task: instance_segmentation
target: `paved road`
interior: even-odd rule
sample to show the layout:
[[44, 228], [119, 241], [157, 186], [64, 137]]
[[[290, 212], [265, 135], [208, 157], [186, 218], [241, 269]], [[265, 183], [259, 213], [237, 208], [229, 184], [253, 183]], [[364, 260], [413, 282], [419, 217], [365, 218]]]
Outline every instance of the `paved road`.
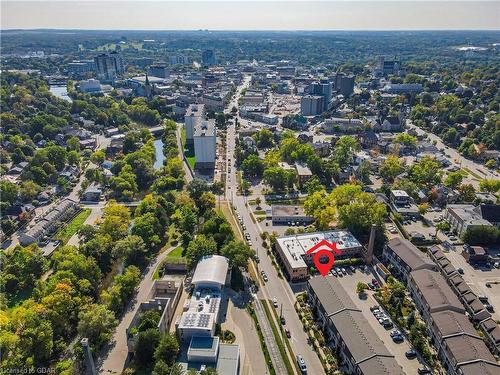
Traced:
[[[258, 266], [259, 270], [264, 270], [268, 276], [269, 280], [259, 292], [259, 298], [270, 299], [276, 297], [279, 303], [282, 304], [283, 314], [286, 320], [286, 326], [290, 330], [292, 335], [291, 344], [294, 354], [301, 354], [306, 362], [310, 374], [324, 374], [324, 370], [318, 356], [307, 342], [307, 336], [299, 319], [294, 307], [295, 296], [290, 286], [287, 281], [279, 278], [270, 258], [266, 254], [266, 250], [261, 246], [260, 234], [262, 230], [258, 223], [254, 223], [251, 217], [250, 210], [246, 205], [246, 197], [242, 196], [236, 194], [237, 188], [236, 175], [234, 165], [232, 165], [231, 172], [227, 174], [226, 189], [226, 197], [233, 205], [241, 216], [247, 228], [247, 232], [250, 234], [253, 245], [261, 261]], [[227, 159], [231, 158], [231, 164], [234, 164], [234, 156], [236, 132], [234, 125], [230, 125], [227, 130]], [[249, 78], [247, 77], [241, 86], [247, 87], [249, 83]], [[238, 94], [237, 93], [234, 103], [230, 104], [229, 109], [233, 105], [237, 105]]]
[[108, 347], [104, 349], [99, 360], [96, 365], [100, 374], [121, 374], [125, 367], [128, 355], [127, 341], [126, 334], [126, 329], [131, 322], [141, 302], [145, 301], [149, 293], [154, 282], [152, 276], [156, 268], [175, 247], [171, 247], [155, 258], [150, 264], [139, 285], [134, 299], [128, 305], [125, 313], [115, 331], [113, 338]]
[[[407, 120], [407, 127], [416, 131], [418, 135], [423, 135], [427, 134], [430, 140], [436, 142], [436, 147], [439, 149], [444, 149], [444, 153], [448, 155], [448, 159], [452, 165], [455, 165], [461, 168], [466, 168], [482, 178], [494, 179], [499, 178], [499, 176], [490, 171], [482, 165], [474, 161], [464, 158], [456, 149], [446, 146], [438, 136], [420, 128], [415, 125], [409, 120]], [[477, 189], [479, 186], [479, 181], [473, 176], [468, 176], [467, 181], [472, 184]]]

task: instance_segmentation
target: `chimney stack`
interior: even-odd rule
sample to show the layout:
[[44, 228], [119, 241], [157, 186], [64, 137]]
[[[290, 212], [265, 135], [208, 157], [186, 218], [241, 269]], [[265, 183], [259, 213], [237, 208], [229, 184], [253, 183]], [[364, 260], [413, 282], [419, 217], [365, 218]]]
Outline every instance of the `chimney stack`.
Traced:
[[86, 374], [91, 375], [97, 375], [97, 374], [94, 362], [90, 348], [88, 338], [82, 338], [81, 341], [82, 346], [84, 350], [86, 372]]
[[374, 245], [376, 233], [376, 225], [372, 223], [370, 234], [369, 241], [366, 254], [365, 261], [367, 265], [371, 265], [373, 261], [373, 255]]

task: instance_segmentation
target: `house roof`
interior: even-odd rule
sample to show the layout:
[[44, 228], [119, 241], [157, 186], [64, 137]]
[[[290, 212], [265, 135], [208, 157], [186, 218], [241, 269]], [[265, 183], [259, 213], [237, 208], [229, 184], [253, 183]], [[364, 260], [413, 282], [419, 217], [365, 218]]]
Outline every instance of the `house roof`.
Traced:
[[498, 375], [500, 371], [500, 367], [498, 364], [483, 362], [485, 361], [477, 361], [465, 364], [460, 366], [460, 375]]
[[326, 314], [328, 316], [344, 310], [359, 310], [344, 289], [340, 284], [337, 279], [332, 276], [325, 277], [314, 277], [307, 281], [320, 301]]
[[474, 337], [466, 335], [460, 335], [447, 338], [445, 351], [448, 357], [454, 359], [457, 364], [477, 360], [485, 360], [493, 363], [497, 363], [494, 357], [491, 353], [482, 339], [478, 337]]
[[477, 337], [477, 333], [467, 317], [463, 314], [448, 310], [430, 314], [431, 315], [435, 329], [437, 329], [443, 339], [444, 338], [451, 335], [464, 334]]
[[425, 255], [409, 241], [405, 239], [396, 237], [390, 240], [387, 245], [393, 252], [397, 254], [400, 259], [413, 270], [425, 268], [432, 268], [436, 265], [429, 259]]
[[460, 312], [465, 313], [464, 307], [440, 273], [426, 269], [420, 269], [422, 270], [417, 270], [410, 273], [414, 283], [420, 292], [422, 298], [428, 305], [429, 312], [439, 311], [445, 309], [452, 309]]

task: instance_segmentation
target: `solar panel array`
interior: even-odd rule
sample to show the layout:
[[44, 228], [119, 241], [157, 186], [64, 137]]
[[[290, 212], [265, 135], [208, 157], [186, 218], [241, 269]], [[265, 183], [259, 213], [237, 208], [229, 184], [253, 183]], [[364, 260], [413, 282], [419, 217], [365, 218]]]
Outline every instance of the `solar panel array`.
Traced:
[[199, 314], [198, 325], [197, 325], [198, 327], [207, 328], [209, 325], [211, 315], [207, 314]]

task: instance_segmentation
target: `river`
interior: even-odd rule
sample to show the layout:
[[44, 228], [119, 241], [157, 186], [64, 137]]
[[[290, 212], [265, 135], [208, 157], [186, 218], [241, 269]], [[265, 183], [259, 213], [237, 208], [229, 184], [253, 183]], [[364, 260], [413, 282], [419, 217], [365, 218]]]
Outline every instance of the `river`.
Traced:
[[163, 142], [161, 138], [160, 139], [156, 139], [154, 142], [156, 159], [154, 165], [153, 164], [154, 169], [159, 169], [163, 166], [163, 162], [165, 158], [163, 151]]

